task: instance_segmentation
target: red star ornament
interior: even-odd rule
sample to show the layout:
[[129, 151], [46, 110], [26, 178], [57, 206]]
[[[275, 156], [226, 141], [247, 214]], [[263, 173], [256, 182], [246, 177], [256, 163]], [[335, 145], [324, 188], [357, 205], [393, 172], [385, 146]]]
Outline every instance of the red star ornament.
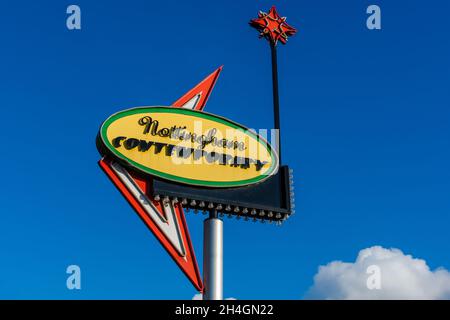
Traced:
[[278, 39], [282, 44], [286, 44], [288, 37], [294, 35], [297, 31], [296, 29], [286, 23], [286, 17], [281, 17], [277, 12], [275, 6], [272, 6], [268, 14], [261, 11], [258, 14], [258, 18], [252, 19], [249, 23], [253, 28], [257, 29], [260, 33], [260, 37], [264, 37], [268, 40], [274, 45], [277, 45]]

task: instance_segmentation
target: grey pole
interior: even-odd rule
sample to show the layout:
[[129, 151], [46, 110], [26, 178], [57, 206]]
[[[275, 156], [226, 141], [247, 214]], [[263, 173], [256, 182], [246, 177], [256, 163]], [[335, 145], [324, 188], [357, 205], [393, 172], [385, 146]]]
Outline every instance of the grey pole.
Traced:
[[203, 262], [204, 284], [203, 300], [223, 300], [223, 221], [217, 217], [217, 211], [210, 211], [210, 217], [204, 221], [204, 241]]

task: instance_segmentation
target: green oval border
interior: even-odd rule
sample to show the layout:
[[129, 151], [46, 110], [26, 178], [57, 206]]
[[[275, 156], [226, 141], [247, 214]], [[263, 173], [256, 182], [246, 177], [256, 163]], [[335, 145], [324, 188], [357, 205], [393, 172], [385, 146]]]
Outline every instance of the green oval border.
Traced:
[[[105, 120], [100, 127], [100, 133], [101, 141], [106, 148], [114, 155], [131, 166], [145, 173], [151, 174], [169, 180], [197, 186], [216, 187], [235, 187], [244, 186], [264, 181], [267, 178], [278, 171], [279, 165], [279, 159], [277, 154], [266, 140], [259, 135], [252, 132], [244, 126], [223, 117], [201, 111], [163, 106], [152, 106], [150, 107], [138, 107], [120, 111], [112, 115]], [[111, 123], [117, 120], [127, 116], [146, 112], [151, 112], [182, 114], [193, 116], [221, 123], [236, 129], [240, 130], [256, 139], [259, 143], [263, 144], [271, 155], [272, 161], [271, 167], [267, 170], [267, 174], [261, 175], [251, 179], [221, 182], [206, 180], [201, 180], [186, 178], [153, 169], [142, 165], [128, 158], [114, 148], [107, 139], [106, 132]]]

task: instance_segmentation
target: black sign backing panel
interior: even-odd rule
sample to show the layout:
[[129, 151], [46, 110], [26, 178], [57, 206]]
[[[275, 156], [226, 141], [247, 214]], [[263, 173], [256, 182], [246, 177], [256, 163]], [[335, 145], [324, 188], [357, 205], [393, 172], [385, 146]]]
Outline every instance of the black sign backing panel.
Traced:
[[259, 183], [243, 187], [215, 189], [185, 185], [154, 178], [151, 187], [150, 191], [157, 200], [181, 202], [183, 207], [196, 210], [201, 210], [206, 212], [211, 211], [247, 218], [272, 221], [277, 222], [281, 222], [288, 218], [293, 212], [292, 175], [287, 166], [282, 166], [277, 173], [271, 176], [264, 181]]

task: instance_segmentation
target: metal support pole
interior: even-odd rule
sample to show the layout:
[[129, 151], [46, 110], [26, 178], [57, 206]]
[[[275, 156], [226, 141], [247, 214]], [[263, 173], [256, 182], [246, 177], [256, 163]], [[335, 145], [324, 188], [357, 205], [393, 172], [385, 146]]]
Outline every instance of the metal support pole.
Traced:
[[204, 284], [203, 300], [223, 300], [223, 221], [218, 218], [217, 211], [215, 210], [210, 212], [209, 218], [204, 221], [204, 243], [203, 262]]
[[277, 131], [277, 144], [278, 150], [279, 162], [281, 165], [281, 136], [280, 127], [279, 104], [278, 80], [277, 59], [277, 52], [276, 45], [270, 40], [271, 53], [272, 65], [272, 73], [273, 95], [274, 119], [274, 127]]

